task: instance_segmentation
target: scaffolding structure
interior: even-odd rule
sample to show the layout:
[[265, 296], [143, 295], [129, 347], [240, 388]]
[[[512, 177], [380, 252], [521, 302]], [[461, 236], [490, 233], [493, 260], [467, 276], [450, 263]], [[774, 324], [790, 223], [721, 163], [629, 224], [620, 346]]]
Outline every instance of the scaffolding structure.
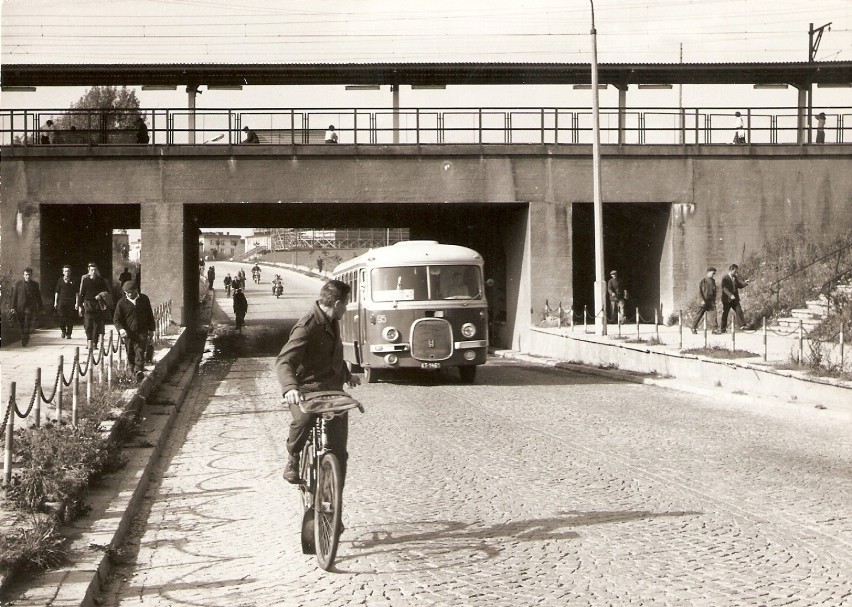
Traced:
[[273, 251], [297, 250], [374, 248], [389, 245], [402, 241], [406, 241], [410, 239], [408, 228], [359, 228], [355, 229], [299, 228], [278, 228], [271, 230], [271, 242]]

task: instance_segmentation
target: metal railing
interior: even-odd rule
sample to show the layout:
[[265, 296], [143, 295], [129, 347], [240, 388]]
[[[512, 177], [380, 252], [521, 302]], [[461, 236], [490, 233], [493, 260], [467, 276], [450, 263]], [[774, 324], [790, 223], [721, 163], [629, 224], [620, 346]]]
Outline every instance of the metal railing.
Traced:
[[[249, 127], [257, 133], [262, 145], [306, 145], [323, 142], [322, 132], [333, 123], [341, 143], [361, 145], [500, 144], [592, 144], [593, 116], [590, 108], [552, 107], [433, 107], [427, 108], [316, 108], [198, 109], [80, 110], [58, 109], [8, 109], [0, 111], [0, 145], [40, 145], [40, 129], [49, 119], [54, 122], [51, 145], [136, 145], [134, 122], [139, 115], [145, 120], [151, 145], [236, 145], [244, 138], [243, 127]], [[736, 110], [742, 112], [748, 144], [792, 144], [808, 140], [804, 117], [796, 107], [708, 108], [647, 107], [626, 109], [604, 108], [600, 109], [600, 136], [603, 144], [705, 145], [733, 143]], [[826, 115], [826, 144], [852, 142], [852, 107], [821, 107]]]
[[[14, 446], [15, 418], [23, 419], [30, 426], [40, 427], [42, 419], [42, 404], [55, 406], [55, 420], [58, 424], [66, 421], [76, 428], [78, 424], [78, 411], [81, 381], [85, 381], [85, 398], [88, 405], [92, 403], [95, 369], [98, 369], [98, 384], [106, 384], [107, 390], [111, 390], [114, 382], [113, 371], [127, 371], [123, 354], [125, 340], [111, 330], [107, 344], [101, 339], [98, 349], [88, 348], [83, 366], [79, 347], [75, 348], [75, 353], [71, 364], [70, 375], [66, 380], [64, 356], [60, 355], [49, 395], [45, 394], [42, 367], [37, 368], [33, 389], [26, 410], [19, 409], [16, 382], [11, 382], [6, 410], [0, 430], [0, 435], [5, 436], [3, 468], [3, 482], [7, 487], [11, 480]], [[154, 308], [155, 325], [154, 340], [166, 335], [171, 322], [172, 303], [170, 299]], [[66, 419], [64, 388], [71, 387], [71, 406]]]
[[[769, 327], [765, 321], [757, 329], [738, 329], [735, 317], [730, 332], [712, 336], [717, 342], [727, 341], [726, 348], [733, 353], [738, 353], [737, 336], [761, 334], [762, 352], [753, 354], [768, 363], [770, 357], [770, 341], [775, 338], [783, 347], [773, 347], [772, 351], [788, 353], [790, 359], [799, 365], [806, 365], [807, 357], [806, 352], [819, 350], [828, 361], [833, 360], [833, 370], [839, 373], [852, 373], [852, 369], [847, 369], [846, 342], [850, 339], [841, 324], [837, 333], [829, 339], [819, 339], [807, 333], [801, 320], [796, 328], [787, 331]], [[674, 347], [683, 351], [687, 345], [691, 348], [712, 348], [707, 316], [704, 316], [700, 337], [689, 337], [691, 343], [685, 344], [684, 319], [686, 318], [683, 310], [678, 311], [677, 325], [674, 331], [666, 325], [667, 331], [661, 333], [662, 320], [655, 309], [653, 320], [642, 317], [637, 306], [631, 323], [625, 317], [615, 323], [615, 329], [600, 338], [620, 340], [624, 339], [653, 346]], [[585, 305], [581, 311], [575, 311], [572, 306], [564, 308], [561, 301], [554, 309], [547, 299], [541, 313], [546, 326], [559, 329], [567, 329], [570, 335], [581, 328], [584, 335], [595, 335], [597, 319], [608, 317], [604, 309], [593, 315]]]

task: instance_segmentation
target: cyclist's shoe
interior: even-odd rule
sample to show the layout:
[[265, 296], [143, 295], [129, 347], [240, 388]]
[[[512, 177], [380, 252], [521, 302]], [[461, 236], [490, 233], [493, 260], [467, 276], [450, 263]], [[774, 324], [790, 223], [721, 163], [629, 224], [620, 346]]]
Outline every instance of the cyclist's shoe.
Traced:
[[284, 480], [292, 484], [300, 484], [299, 467], [299, 461], [297, 457], [290, 456], [288, 459], [287, 465], [283, 473]]

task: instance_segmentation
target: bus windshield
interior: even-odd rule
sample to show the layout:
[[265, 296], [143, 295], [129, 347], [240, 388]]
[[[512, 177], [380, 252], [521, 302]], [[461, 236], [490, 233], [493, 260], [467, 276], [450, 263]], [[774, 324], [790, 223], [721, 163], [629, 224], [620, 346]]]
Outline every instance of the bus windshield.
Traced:
[[430, 266], [409, 266], [376, 268], [371, 271], [371, 300], [378, 302], [456, 300], [482, 299], [482, 281], [480, 267], [473, 265], [434, 265]]

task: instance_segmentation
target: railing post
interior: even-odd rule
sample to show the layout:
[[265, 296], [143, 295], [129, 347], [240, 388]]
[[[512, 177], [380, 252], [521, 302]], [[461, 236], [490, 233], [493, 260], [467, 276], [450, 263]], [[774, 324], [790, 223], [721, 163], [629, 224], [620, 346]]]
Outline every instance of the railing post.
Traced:
[[640, 337], [640, 322], [639, 309], [640, 308], [636, 307], [636, 333], [637, 341]]
[[92, 399], [92, 383], [94, 370], [93, 349], [89, 348], [87, 356], [86, 377], [86, 397], [87, 405], [91, 405]]
[[72, 427], [77, 427], [77, 416], [78, 412], [79, 390], [79, 347], [75, 347], [75, 353], [74, 366], [72, 373], [73, 378], [72, 381], [72, 412], [71, 419]]
[[844, 331], [842, 321], [841, 323], [839, 333], [839, 340], [840, 362], [840, 368], [842, 372], [844, 365]]
[[40, 427], [41, 405], [42, 401], [41, 394], [41, 382], [42, 370], [40, 366], [36, 369], [35, 392], [35, 405], [34, 410], [35, 422], [34, 424], [36, 428]]
[[60, 423], [63, 409], [64, 379], [64, 355], [59, 355], [59, 380], [57, 384], [58, 393], [57, 396], [57, 408], [56, 417], [58, 423], [59, 421]]
[[478, 110], [478, 144], [481, 145], [482, 143], [482, 110], [480, 107]]
[[764, 350], [763, 355], [763, 359], [765, 362], [768, 361], [768, 340], [767, 323], [765, 318], [763, 324], [763, 348]]
[[5, 436], [4, 453], [4, 485], [7, 486], [11, 483], [12, 465], [14, 427], [14, 421], [16, 414], [15, 408], [16, 386], [16, 382], [11, 382], [11, 389], [10, 398], [7, 404], [7, 420]]
[[111, 329], [110, 334], [109, 361], [107, 375], [107, 386], [110, 391], [113, 385], [113, 373], [114, 355], [114, 351], [112, 347], [113, 335], [113, 331]]
[[541, 145], [545, 144], [545, 109], [541, 107], [540, 112], [540, 119], [541, 141]]
[[358, 113], [356, 108], [353, 112], [353, 143], [357, 145], [358, 141], [358, 125], [357, 127]]
[[416, 108], [415, 112], [416, 124], [416, 143], [419, 147], [420, 143], [420, 121], [419, 108]]
[[798, 336], [799, 344], [799, 360], [800, 364], [804, 364], [803, 353], [803, 343], [804, 339], [803, 328], [803, 322], [801, 319], [799, 322], [799, 338]]
[[584, 333], [588, 332], [587, 331], [587, 305], [584, 305], [583, 314]]
[[732, 336], [731, 351], [734, 352], [736, 351], [736, 337], [737, 331], [736, 324], [736, 317], [735, 315], [733, 319], [734, 321], [732, 325]]

